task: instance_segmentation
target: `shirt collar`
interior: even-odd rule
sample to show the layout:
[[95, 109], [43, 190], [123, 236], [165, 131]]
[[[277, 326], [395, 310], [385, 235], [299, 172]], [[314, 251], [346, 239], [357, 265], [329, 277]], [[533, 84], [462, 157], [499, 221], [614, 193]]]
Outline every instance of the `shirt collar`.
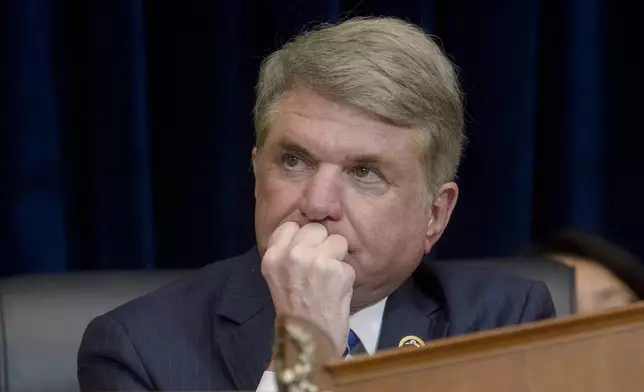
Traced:
[[359, 338], [361, 341], [366, 351], [371, 355], [375, 353], [377, 346], [381, 328], [385, 305], [387, 297], [378, 302], [355, 313], [349, 318], [350, 327]]

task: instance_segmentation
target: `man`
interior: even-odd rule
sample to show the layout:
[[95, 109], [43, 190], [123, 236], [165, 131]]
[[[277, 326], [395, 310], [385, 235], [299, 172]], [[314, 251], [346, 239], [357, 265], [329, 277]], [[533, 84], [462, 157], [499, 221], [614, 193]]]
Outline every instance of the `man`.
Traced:
[[248, 390], [274, 388], [270, 363], [275, 314], [289, 313], [309, 318], [333, 339], [338, 356], [363, 353], [445, 337], [554, 316], [554, 306], [544, 284], [498, 273], [447, 267], [439, 268], [420, 262], [442, 235], [457, 200], [458, 188], [454, 181], [463, 143], [463, 107], [453, 68], [436, 44], [421, 29], [393, 18], [356, 19], [301, 35], [265, 60], [260, 73], [255, 111], [256, 147], [252, 153], [255, 175], [257, 247], [244, 255], [209, 265], [193, 276], [123, 306], [93, 321], [87, 329], [79, 354], [79, 378], [82, 390]]
[[551, 235], [542, 242], [532, 246], [522, 253], [526, 256], [548, 257], [574, 268], [575, 274], [577, 309], [577, 313], [590, 313], [628, 305], [644, 298], [644, 267], [638, 258], [627, 250], [604, 239], [576, 230], [562, 230]]

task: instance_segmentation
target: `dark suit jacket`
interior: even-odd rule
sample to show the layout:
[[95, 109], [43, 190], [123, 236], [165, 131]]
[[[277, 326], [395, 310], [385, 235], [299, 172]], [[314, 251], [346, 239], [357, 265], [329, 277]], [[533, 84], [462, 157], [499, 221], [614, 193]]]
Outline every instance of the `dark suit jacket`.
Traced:
[[[253, 249], [245, 255], [217, 262], [204, 268], [189, 278], [178, 281], [124, 305], [92, 321], [85, 332], [78, 356], [78, 376], [82, 391], [159, 389], [164, 390], [255, 390], [263, 373], [270, 361], [275, 313], [268, 288], [260, 271], [260, 259], [257, 250]], [[436, 267], [424, 261], [408, 281], [389, 297], [385, 307], [378, 349], [396, 347], [403, 336], [412, 335], [429, 340], [555, 316], [554, 306], [545, 284], [503, 273], [474, 268], [442, 266]]]

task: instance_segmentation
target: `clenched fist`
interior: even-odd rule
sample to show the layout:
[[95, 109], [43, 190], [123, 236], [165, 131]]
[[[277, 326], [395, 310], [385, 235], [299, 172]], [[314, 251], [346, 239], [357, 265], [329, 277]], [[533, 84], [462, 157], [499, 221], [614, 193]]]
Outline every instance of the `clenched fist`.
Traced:
[[304, 317], [314, 322], [332, 338], [339, 354], [343, 353], [346, 345], [349, 328], [350, 305], [353, 292], [355, 273], [351, 266], [343, 262], [349, 247], [345, 238], [336, 234], [328, 235], [327, 229], [319, 223], [310, 223], [300, 228], [298, 224], [293, 222], [287, 222], [277, 228], [270, 238], [262, 262], [262, 273], [267, 282], [277, 314], [288, 314]]

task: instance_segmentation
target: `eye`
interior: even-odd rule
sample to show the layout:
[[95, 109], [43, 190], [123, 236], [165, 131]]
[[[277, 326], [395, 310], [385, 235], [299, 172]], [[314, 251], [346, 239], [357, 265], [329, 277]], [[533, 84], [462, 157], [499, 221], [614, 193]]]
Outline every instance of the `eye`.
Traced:
[[373, 169], [363, 166], [359, 166], [352, 169], [352, 174], [360, 181], [364, 183], [374, 183], [382, 181], [382, 176], [378, 172]]
[[298, 156], [291, 154], [284, 154], [282, 158], [283, 164], [286, 169], [292, 171], [298, 171], [305, 170], [307, 166], [306, 162]]

